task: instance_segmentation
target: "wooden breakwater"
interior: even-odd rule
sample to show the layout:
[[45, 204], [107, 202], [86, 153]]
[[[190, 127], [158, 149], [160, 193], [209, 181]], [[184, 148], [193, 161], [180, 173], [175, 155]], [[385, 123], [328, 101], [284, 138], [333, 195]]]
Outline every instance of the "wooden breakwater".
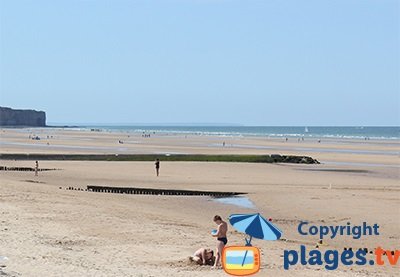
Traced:
[[[210, 191], [188, 190], [166, 189], [137, 188], [135, 187], [119, 187], [105, 186], [87, 185], [87, 191], [92, 192], [114, 193], [127, 194], [153, 195], [170, 195], [179, 196], [177, 195], [184, 196], [203, 196], [224, 197], [228, 197], [240, 195], [248, 193], [240, 192], [230, 192]], [[72, 187], [68, 189], [73, 189]]]
[[[35, 168], [29, 167], [16, 167], [0, 166], [0, 171], [35, 171]], [[44, 171], [59, 170], [57, 169], [41, 168], [39, 168], [38, 171]]]

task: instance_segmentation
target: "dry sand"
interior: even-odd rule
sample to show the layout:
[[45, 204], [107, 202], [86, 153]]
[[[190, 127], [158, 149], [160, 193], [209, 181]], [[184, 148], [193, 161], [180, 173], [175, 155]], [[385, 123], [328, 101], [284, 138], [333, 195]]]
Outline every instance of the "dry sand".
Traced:
[[[37, 178], [33, 172], [0, 171], [0, 255], [10, 258], [0, 269], [0, 275], [21, 276], [226, 276], [223, 271], [188, 264], [187, 257], [200, 247], [215, 247], [215, 239], [208, 234], [215, 226], [211, 219], [216, 213], [226, 218], [233, 213], [250, 213], [259, 212], [282, 229], [284, 241], [271, 242], [254, 240], [254, 244], [263, 251], [260, 276], [393, 276], [399, 273], [399, 266], [340, 266], [336, 271], [327, 271], [321, 266], [293, 266], [288, 272], [283, 269], [283, 253], [285, 249], [298, 249], [302, 243], [312, 250], [319, 240], [315, 237], [300, 235], [296, 230], [300, 221], [308, 221], [318, 225], [333, 225], [360, 224], [364, 221], [370, 224], [379, 223], [381, 235], [362, 238], [358, 240], [343, 236], [332, 240], [324, 240], [321, 250], [365, 247], [372, 249], [378, 246], [392, 250], [400, 248], [400, 191], [399, 142], [342, 140], [307, 141], [301, 142], [269, 138], [229, 137], [159, 134], [143, 139], [140, 134], [124, 134], [75, 130], [37, 129], [3, 129], [1, 135], [1, 153], [167, 153], [270, 154], [274, 153], [308, 155], [325, 163], [317, 165], [175, 162], [161, 162], [161, 177], [155, 177], [153, 162], [102, 162], [40, 161], [40, 167], [60, 170], [41, 172]], [[219, 203], [208, 197], [159, 196], [112, 194], [65, 190], [69, 186], [84, 188], [89, 184], [153, 188], [192, 189], [249, 192], [247, 196], [257, 207], [252, 209]], [[228, 235], [230, 245], [243, 245], [244, 236], [230, 228]], [[13, 166], [34, 166], [33, 161], [19, 161], [1, 160], [0, 165]], [[43, 138], [39, 141], [28, 140], [28, 136], [35, 133]], [[224, 140], [227, 147], [221, 147]]]

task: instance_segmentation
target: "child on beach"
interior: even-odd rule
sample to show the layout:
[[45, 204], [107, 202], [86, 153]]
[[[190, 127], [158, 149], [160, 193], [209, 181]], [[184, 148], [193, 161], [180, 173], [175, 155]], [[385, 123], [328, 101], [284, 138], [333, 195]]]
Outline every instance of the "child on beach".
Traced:
[[221, 263], [221, 257], [223, 249], [226, 245], [228, 240], [227, 239], [227, 233], [228, 227], [226, 222], [222, 220], [222, 219], [219, 215], [215, 215], [213, 219], [214, 222], [218, 225], [217, 230], [217, 232], [213, 233], [212, 232], [212, 236], [217, 238], [217, 242], [216, 257], [214, 265], [214, 267], [218, 267]]
[[215, 259], [213, 250], [204, 248], [199, 248], [189, 259], [189, 260], [195, 262], [200, 265], [213, 265]]

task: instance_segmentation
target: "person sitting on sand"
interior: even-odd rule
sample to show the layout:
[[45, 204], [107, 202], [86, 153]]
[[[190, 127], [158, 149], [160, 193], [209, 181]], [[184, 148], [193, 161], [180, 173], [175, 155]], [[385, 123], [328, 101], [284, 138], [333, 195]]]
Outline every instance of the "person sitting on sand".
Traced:
[[213, 265], [215, 259], [213, 250], [204, 248], [199, 248], [189, 259], [189, 260], [195, 262], [200, 265]]
[[219, 266], [221, 261], [221, 257], [223, 249], [227, 243], [228, 242], [227, 237], [227, 233], [228, 227], [226, 222], [222, 220], [222, 219], [219, 215], [215, 215], [213, 221], [218, 225], [217, 230], [217, 232], [213, 233], [212, 232], [212, 236], [217, 238], [217, 242], [216, 257], [215, 261], [214, 266], [215, 267]]

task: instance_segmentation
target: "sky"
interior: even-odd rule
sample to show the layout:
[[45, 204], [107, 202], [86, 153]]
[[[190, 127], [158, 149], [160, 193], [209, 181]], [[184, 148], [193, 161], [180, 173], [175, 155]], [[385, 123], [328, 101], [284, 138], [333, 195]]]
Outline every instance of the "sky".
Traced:
[[40, 1], [1, 0], [0, 5], [0, 106], [44, 110], [50, 123], [98, 124], [175, 123], [235, 124], [277, 126], [400, 126], [400, 5], [398, 0], [340, 0], [332, 1], [292, 0], [239, 1], [219, 0], [106, 1], [96, 0]]

